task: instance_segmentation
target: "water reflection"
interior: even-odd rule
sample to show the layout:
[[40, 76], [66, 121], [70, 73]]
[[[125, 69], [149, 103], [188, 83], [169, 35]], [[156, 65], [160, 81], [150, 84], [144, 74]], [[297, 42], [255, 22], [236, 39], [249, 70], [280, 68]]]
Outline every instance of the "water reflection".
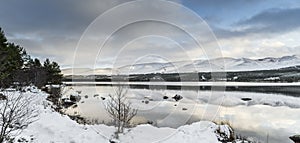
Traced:
[[[160, 127], [172, 127], [176, 128], [184, 124], [187, 124], [201, 120], [220, 121], [228, 121], [237, 132], [245, 136], [252, 136], [264, 142], [266, 142], [268, 136], [270, 142], [274, 143], [291, 142], [288, 137], [295, 134], [299, 134], [300, 130], [300, 102], [300, 98], [279, 94], [248, 92], [227, 91], [225, 92], [205, 90], [187, 90], [165, 89], [159, 89], [131, 88], [128, 93], [128, 97], [133, 104], [134, 107], [139, 109], [138, 116], [134, 119], [136, 123], [143, 123], [151, 121], [156, 125]], [[105, 122], [109, 122], [110, 120], [104, 109], [104, 102], [100, 97], [107, 97], [113, 90], [111, 86], [75, 86], [74, 89], [82, 91], [82, 95], [88, 95], [88, 98], [83, 98], [76, 108], [68, 110], [69, 115], [75, 112], [87, 118], [98, 120]], [[182, 100], [178, 102], [175, 101], [171, 98], [163, 99], [163, 96], [171, 97], [176, 94], [179, 94], [183, 96]], [[144, 101], [146, 96], [152, 100], [146, 105]], [[244, 101], [240, 99], [244, 97], [251, 98], [251, 101]], [[93, 94], [99, 94], [99, 97], [94, 97]]]

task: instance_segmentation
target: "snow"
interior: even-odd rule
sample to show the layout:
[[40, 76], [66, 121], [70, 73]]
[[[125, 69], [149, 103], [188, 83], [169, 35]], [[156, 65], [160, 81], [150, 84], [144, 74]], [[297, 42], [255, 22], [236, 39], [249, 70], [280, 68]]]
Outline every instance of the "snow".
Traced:
[[270, 78], [266, 78], [263, 80], [280, 80], [280, 77], [268, 77]]
[[[46, 100], [47, 95], [39, 90], [36, 92], [27, 91], [24, 95], [27, 96], [35, 96], [36, 101], [35, 105], [39, 112], [40, 113], [36, 121], [31, 124], [25, 129], [15, 138], [15, 142], [20, 142], [20, 141], [33, 143], [48, 142], [85, 142], [92, 143], [107, 142], [111, 139], [115, 131], [115, 127], [104, 125], [103, 124], [97, 125], [85, 125], [79, 124], [71, 119], [67, 116], [54, 111], [49, 105]], [[137, 143], [160, 141], [167, 143], [197, 142], [208, 143], [217, 143], [218, 141], [217, 135], [215, 132], [219, 126], [211, 122], [207, 121], [201, 121], [193, 124], [183, 126], [177, 129], [171, 128], [166, 127], [162, 128], [155, 127], [147, 124], [143, 125], [139, 125], [136, 127], [126, 130], [125, 133], [120, 135], [119, 142], [126, 143], [139, 142]], [[228, 132], [225, 128], [224, 131], [227, 135]]]
[[[39, 143], [40, 142], [107, 142], [107, 139], [106, 139], [93, 130], [93, 128], [89, 127], [85, 127], [84, 125], [80, 125], [65, 115], [62, 115], [58, 113], [53, 111], [49, 108], [45, 109], [41, 109], [42, 111], [37, 121], [33, 123], [19, 135], [19, 138], [25, 136], [33, 138], [33, 142]], [[107, 131], [113, 131], [109, 127]]]
[[[112, 139], [113, 132], [116, 131], [114, 127], [103, 125], [81, 125], [70, 119], [66, 116], [53, 111], [47, 109], [42, 112], [39, 117], [39, 120], [33, 123], [18, 136], [18, 138], [24, 137], [25, 138], [32, 138], [34, 143], [45, 142], [87, 142], [91, 143], [108, 142], [108, 140]], [[130, 143], [137, 142], [137, 143], [162, 141], [166, 143], [175, 143], [190, 142], [201, 141], [201, 143], [217, 143], [218, 141], [216, 134], [214, 133], [218, 126], [214, 124], [215, 123], [204, 121], [189, 125], [183, 126], [178, 129], [168, 128], [159, 128], [149, 125], [140, 125], [127, 131], [123, 134], [120, 135], [120, 142], [125, 143]]]

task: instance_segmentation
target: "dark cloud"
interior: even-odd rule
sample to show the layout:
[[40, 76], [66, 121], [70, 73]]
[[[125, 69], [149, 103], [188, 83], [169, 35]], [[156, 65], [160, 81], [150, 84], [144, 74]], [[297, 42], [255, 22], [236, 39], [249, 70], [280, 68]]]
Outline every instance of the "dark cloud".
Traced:
[[260, 0], [226, 0], [228, 1], [220, 0], [208, 0], [210, 1], [202, 0], [190, 0], [186, 3], [190, 3], [190, 5], [199, 6], [204, 6], [212, 8], [216, 8], [227, 9], [231, 7], [239, 7], [247, 5], [254, 5], [252, 4], [256, 5], [262, 1]]
[[86, 1], [78, 0], [49, 0], [45, 1], [29, 0], [24, 1], [14, 0], [10, 0], [1, 2], [0, 9], [0, 25], [4, 30], [9, 40], [23, 46], [27, 51], [30, 54], [34, 57], [38, 57], [42, 58], [49, 57], [63, 64], [68, 64], [72, 63], [70, 60], [74, 52], [77, 42], [84, 31], [93, 20], [107, 10], [122, 3], [127, 2], [127, 0], [103, 0], [99, 1], [93, 0], [84, 0]]
[[212, 28], [214, 32], [217, 36], [218, 38], [225, 39], [236, 37], [241, 37], [251, 35], [256, 35], [257, 39], [259, 37], [272, 37], [272, 36], [296, 30], [300, 28], [300, 23], [299, 19], [300, 15], [300, 8], [295, 8], [291, 9], [269, 9], [250, 17], [251, 18], [240, 20], [229, 27], [224, 28], [213, 25], [211, 25]]
[[25, 1], [12, 0], [4, 2], [0, 5], [0, 15], [3, 20], [4, 21], [0, 21], [1, 26], [5, 27], [6, 30], [10, 32], [28, 32], [32, 33], [32, 31], [39, 32], [44, 32], [50, 30], [56, 34], [55, 32], [60, 33], [67, 31], [71, 33], [75, 31], [77, 33], [77, 29], [81, 30], [89, 24], [95, 18], [106, 10], [123, 2], [118, 1], [114, 0], [111, 1], [107, 0], [102, 1], [88, 0], [84, 1], [76, 0], [73, 1], [67, 0], [54, 1], [56, 0], [45, 1], [27, 0]]
[[295, 8], [293, 9], [270, 9], [256, 15], [248, 19], [244, 20], [241, 21], [236, 24], [237, 27], [247, 27], [243, 30], [243, 32], [248, 33], [276, 33], [285, 32], [289, 31], [294, 30], [300, 27], [300, 23], [299, 19], [300, 15], [300, 8]]

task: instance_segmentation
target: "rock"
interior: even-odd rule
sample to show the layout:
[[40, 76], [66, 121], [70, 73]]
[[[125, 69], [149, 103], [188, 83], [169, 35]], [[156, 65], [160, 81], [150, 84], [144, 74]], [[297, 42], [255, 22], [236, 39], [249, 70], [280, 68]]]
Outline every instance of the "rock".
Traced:
[[[70, 96], [70, 100], [73, 102], [77, 102], [80, 101], [81, 97], [79, 95], [75, 95], [71, 94]], [[86, 96], [87, 96], [87, 95], [86, 94]]]
[[63, 101], [63, 104], [62, 105], [66, 108], [67, 108], [77, 103], [73, 102], [70, 100], [66, 98], [61, 100]]
[[164, 98], [165, 100], [169, 98], [168, 96], [163, 96], [163, 100]]
[[88, 95], [83, 96], [86, 98], [88, 98]]
[[147, 100], [146, 99], [145, 104], [148, 104], [150, 102]]
[[75, 104], [70, 107], [74, 108], [77, 108], [78, 106], [79, 105]]
[[182, 108], [183, 111], [188, 110], [187, 108]]
[[94, 97], [98, 97], [99, 95], [100, 94], [95, 94]]
[[150, 97], [152, 96], [145, 96], [144, 99], [147, 100], [152, 101], [154, 100]]
[[101, 97], [102, 101], [103, 100], [107, 99], [105, 97]]
[[109, 140], [109, 143], [118, 143], [118, 141], [114, 140]]
[[295, 135], [290, 137], [289, 138], [293, 141], [295, 142], [293, 143], [300, 143], [300, 135]]
[[147, 124], [149, 124], [153, 125], [154, 122], [152, 121], [147, 121]]
[[178, 101], [184, 98], [180, 95], [177, 94], [173, 97], [172, 98], [176, 101]]
[[241, 100], [245, 101], [249, 101], [253, 99], [249, 98], [245, 97], [246, 98], [241, 98]]
[[17, 142], [30, 142], [28, 140], [23, 137], [22, 137], [18, 139]]
[[0, 93], [0, 100], [6, 100], [7, 98], [4, 94]]

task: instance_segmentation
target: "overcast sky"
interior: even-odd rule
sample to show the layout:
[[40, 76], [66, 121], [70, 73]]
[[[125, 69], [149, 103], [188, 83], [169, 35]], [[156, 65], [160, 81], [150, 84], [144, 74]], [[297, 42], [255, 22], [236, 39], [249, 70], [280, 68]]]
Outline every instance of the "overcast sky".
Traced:
[[[300, 54], [300, 2], [297, 0], [225, 0], [181, 0], [169, 2], [170, 3], [176, 3], [185, 7], [181, 8], [159, 4], [155, 2], [149, 2], [145, 5], [141, 5], [143, 11], [135, 11], [135, 7], [131, 5], [133, 2], [121, 0], [19, 0], [0, 0], [0, 24], [9, 40], [18, 44], [24, 47], [30, 55], [43, 59], [48, 58], [56, 61], [64, 68], [72, 67], [75, 61], [77, 67], [90, 67], [92, 68], [111, 67], [117, 63], [118, 66], [135, 63], [146, 62], [177, 61], [191, 59], [198, 59], [223, 56], [238, 58], [243, 57], [247, 58], [278, 57], [289, 55]], [[80, 38], [93, 39], [97, 42], [102, 41], [107, 37], [108, 28], [112, 28], [115, 26], [122, 25], [122, 21], [125, 26], [110, 30], [116, 30], [107, 40], [104, 46], [93, 44], [91, 42], [80, 41]], [[148, 17], [148, 16], [169, 19], [164, 22], [155, 21], [142, 21], [127, 25], [125, 21], [135, 18]], [[184, 28], [201, 33], [202, 31], [202, 36], [195, 38], [202, 39], [201, 47], [188, 35]], [[200, 16], [200, 21], [188, 17], [191, 15], [185, 8], [190, 9]], [[218, 53], [214, 56], [209, 56], [208, 49], [213, 49], [215, 48], [221, 49], [222, 54]], [[177, 25], [173, 25], [168, 22], [178, 18]], [[212, 31], [208, 33], [207, 28]], [[216, 36], [213, 39], [212, 33]], [[106, 16], [100, 17], [106, 13]]]

